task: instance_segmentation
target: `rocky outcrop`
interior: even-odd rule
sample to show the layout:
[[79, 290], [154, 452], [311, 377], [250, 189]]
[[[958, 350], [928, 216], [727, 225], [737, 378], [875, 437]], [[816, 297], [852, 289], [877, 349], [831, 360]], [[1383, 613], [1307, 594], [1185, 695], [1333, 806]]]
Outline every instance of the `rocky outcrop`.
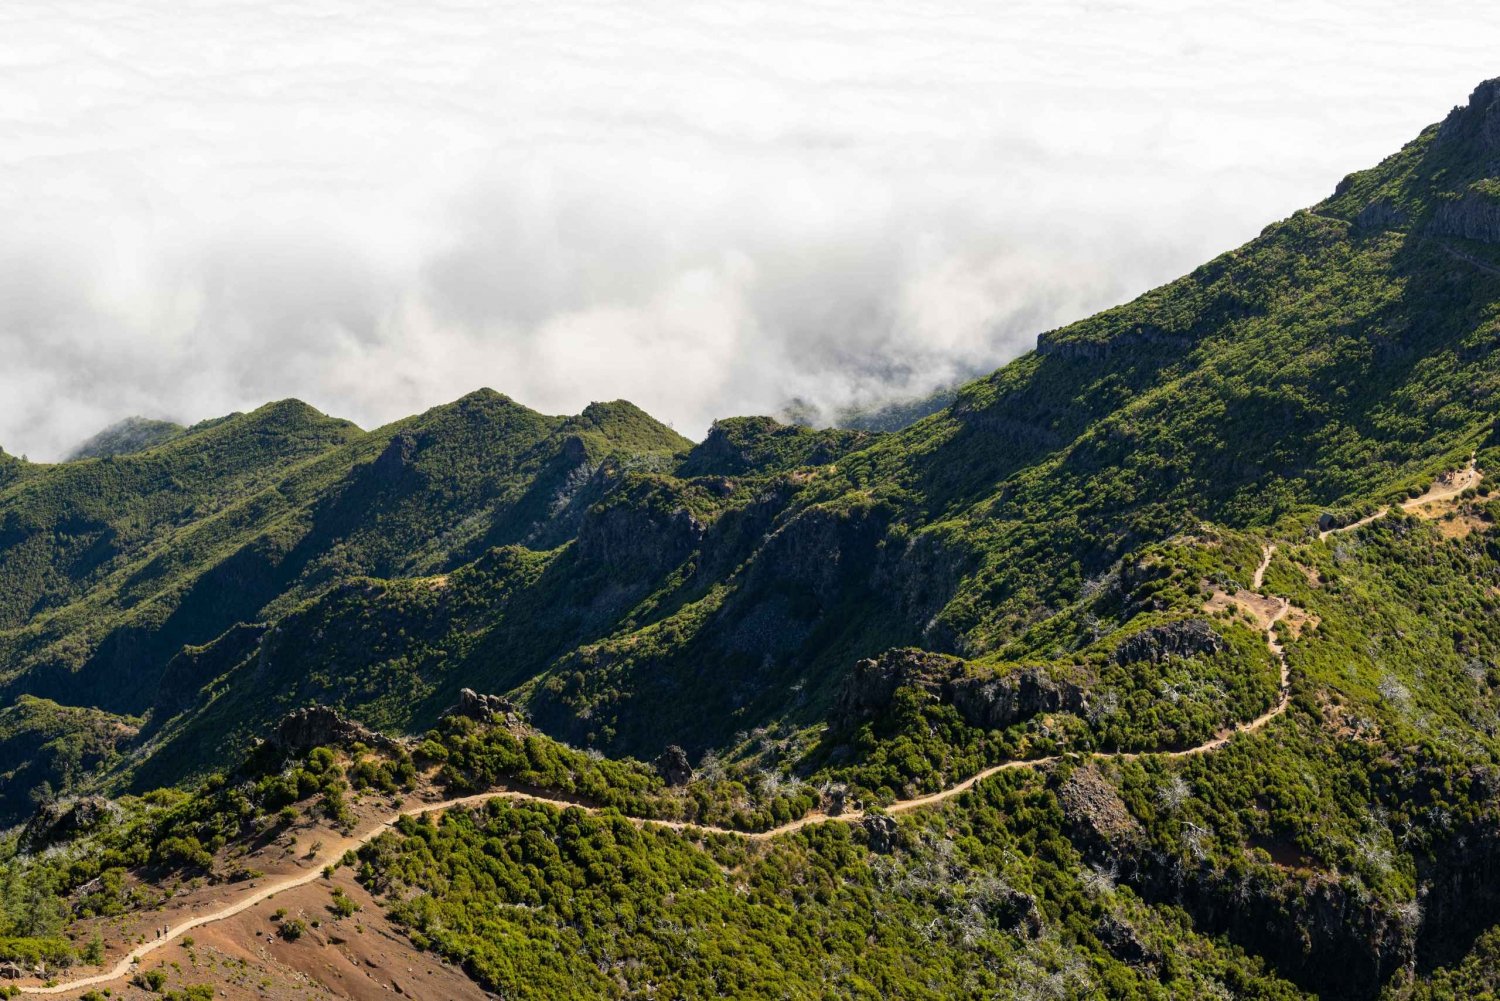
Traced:
[[414, 463], [418, 448], [416, 438], [409, 433], [401, 432], [392, 437], [386, 447], [371, 465], [371, 471], [375, 478], [387, 483], [399, 481]]
[[458, 702], [443, 713], [443, 718], [460, 717], [468, 718], [483, 723], [501, 723], [512, 726], [524, 723], [524, 715], [522, 710], [509, 700], [500, 696], [479, 693], [469, 688], [462, 688], [459, 693]]
[[754, 557], [747, 579], [748, 588], [760, 591], [773, 589], [785, 593], [790, 587], [806, 590], [825, 607], [849, 596], [848, 586], [868, 585], [875, 563], [878, 548], [888, 527], [892, 511], [881, 505], [847, 507], [809, 506], [781, 525]]
[[677, 567], [692, 554], [703, 538], [706, 526], [693, 513], [663, 492], [614, 497], [589, 512], [580, 525], [577, 541], [580, 560], [610, 567], [634, 577], [659, 575]]
[[830, 721], [836, 729], [850, 729], [881, 714], [888, 708], [898, 687], [915, 684], [938, 693], [946, 680], [964, 669], [964, 662], [957, 657], [913, 649], [900, 649], [886, 652], [878, 657], [857, 661], [836, 691]]
[[657, 772], [670, 788], [685, 786], [693, 780], [694, 772], [685, 750], [677, 745], [669, 745], [655, 760], [653, 764]]
[[1028, 938], [1038, 938], [1044, 929], [1043, 917], [1035, 897], [1010, 887], [1005, 887], [995, 893], [987, 903], [986, 910], [989, 917], [997, 926], [1013, 930]]
[[1143, 662], [1160, 663], [1170, 658], [1184, 658], [1217, 654], [1227, 648], [1224, 639], [1203, 620], [1189, 619], [1148, 628], [1128, 637], [1116, 648], [1114, 658], [1121, 665]]
[[1096, 922], [1093, 930], [1096, 937], [1108, 952], [1118, 960], [1134, 967], [1155, 970], [1159, 969], [1162, 959], [1160, 952], [1145, 943], [1133, 925], [1116, 915], [1106, 913]]
[[1431, 219], [1428, 229], [1436, 235], [1454, 237], [1491, 244], [1500, 244], [1500, 182], [1486, 182], [1494, 187], [1473, 186], [1459, 198], [1442, 203]]
[[861, 826], [867, 838], [870, 850], [878, 854], [889, 854], [895, 849], [898, 832], [898, 825], [892, 817], [881, 815], [874, 815], [863, 818]]
[[1407, 214], [1386, 198], [1378, 198], [1366, 205], [1356, 216], [1353, 222], [1355, 229], [1365, 231], [1379, 231], [1404, 226], [1409, 220]]
[[1082, 712], [1087, 706], [1086, 688], [1050, 676], [1039, 668], [1027, 668], [1000, 675], [970, 675], [967, 663], [958, 657], [912, 649], [897, 649], [857, 663], [836, 692], [830, 720], [835, 729], [851, 729], [887, 710], [898, 688], [912, 686], [925, 690], [932, 698], [953, 705], [967, 724], [984, 729], [1001, 729], [1044, 712]]
[[344, 716], [332, 707], [318, 705], [292, 711], [280, 720], [268, 741], [272, 749], [287, 753], [301, 753], [320, 746], [343, 746], [357, 742], [373, 747], [394, 747], [394, 741]]
[[1081, 686], [1057, 681], [1034, 668], [992, 678], [966, 677], [952, 681], [945, 695], [969, 725], [985, 729], [1002, 729], [1017, 722], [1044, 713], [1060, 712], [1081, 713], [1087, 706], [1087, 694]]
[[975, 553], [939, 532], [924, 531], [908, 536], [903, 544], [892, 538], [880, 549], [875, 576], [878, 587], [894, 601], [913, 634], [920, 634], [924, 646], [941, 650], [952, 649], [958, 639], [952, 629], [941, 621], [939, 614], [957, 592], [960, 581], [975, 569], [978, 561]]
[[1500, 77], [1480, 83], [1472, 93], [1467, 105], [1454, 108], [1439, 127], [1437, 142], [1444, 145], [1466, 144], [1478, 152], [1500, 154]]
[[[1326, 998], [1372, 998], [1391, 974], [1414, 960], [1414, 936], [1399, 911], [1381, 903], [1359, 884], [1348, 884], [1335, 873], [1305, 873], [1279, 876], [1270, 870], [1240, 870], [1217, 867], [1212, 860], [1150, 845], [1142, 829], [1111, 782], [1094, 766], [1075, 768], [1056, 789], [1064, 817], [1064, 831], [1090, 864], [1111, 870], [1150, 903], [1169, 903], [1186, 910], [1203, 933], [1226, 934], [1245, 950], [1264, 956], [1279, 973]], [[1151, 964], [1153, 956], [1133, 941], [1129, 930], [1101, 925], [1095, 928], [1102, 944], [1124, 962]]]
[[19, 845], [23, 852], [33, 853], [54, 844], [72, 839], [95, 829], [121, 814], [120, 808], [110, 800], [95, 795], [41, 803], [21, 833]]
[[1144, 841], [1143, 828], [1130, 812], [1117, 790], [1095, 766], [1084, 766], [1073, 770], [1059, 788], [1057, 795], [1063, 811], [1067, 833], [1089, 853], [1109, 859], [1118, 854], [1131, 852]]

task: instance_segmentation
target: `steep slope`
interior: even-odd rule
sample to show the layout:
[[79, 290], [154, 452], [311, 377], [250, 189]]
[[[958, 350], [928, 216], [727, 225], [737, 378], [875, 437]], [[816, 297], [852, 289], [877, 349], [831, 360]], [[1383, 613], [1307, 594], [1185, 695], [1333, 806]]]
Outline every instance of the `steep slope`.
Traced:
[[618, 464], [665, 462], [688, 443], [628, 404], [596, 405], [574, 418], [544, 417], [488, 390], [368, 434], [294, 403], [278, 404], [182, 437], [146, 453], [44, 467], [0, 496], [0, 577], [7, 585], [0, 645], [9, 690], [131, 713], [151, 707], [167, 662], [185, 645], [207, 643], [237, 623], [275, 618], [340, 581], [367, 574], [389, 576], [440, 571], [495, 546], [559, 533], [610, 481]]
[[[322, 792], [315, 811], [348, 829], [345, 778], [386, 795], [427, 782], [502, 789], [504, 801], [458, 803], [439, 820], [405, 819], [360, 844], [357, 877], [420, 948], [436, 948], [496, 993], [677, 994], [931, 996], [1031, 991], [1056, 996], [1400, 997], [1427, 976], [1479, 984], [1500, 912], [1499, 502], [1489, 492], [1500, 463], [1500, 234], [1492, 227], [1500, 156], [1500, 83], [1492, 82], [1397, 154], [1242, 247], [1135, 301], [1040, 337], [1037, 351], [960, 390], [952, 405], [895, 434], [818, 431], [752, 418], [723, 421], [695, 448], [627, 403], [592, 406], [577, 418], [543, 417], [487, 391], [369, 434], [300, 421], [320, 434], [194, 489], [227, 498], [206, 518], [187, 510], [172, 469], [211, 428], [136, 456], [27, 470], [0, 493], [0, 569], [20, 589], [0, 644], [10, 692], [55, 695], [17, 715], [15, 747], [30, 747], [43, 724], [96, 737], [116, 714], [145, 717], [129, 747], [97, 747], [94, 788], [144, 791], [242, 761], [260, 736], [276, 734], [233, 779], [127, 801], [129, 820], [50, 855], [12, 846], [10, 884], [67, 911], [51, 928], [18, 911], [2, 929], [31, 943], [103, 908], [133, 909], [122, 874], [159, 886], [264, 849], [282, 808]], [[337, 705], [361, 723], [420, 737], [399, 745], [349, 723], [303, 743], [340, 744], [300, 764], [274, 720], [313, 701]], [[652, 827], [663, 802], [725, 824]], [[787, 826], [750, 849], [721, 828], [764, 828], [766, 818]], [[656, 768], [560, 746], [550, 736], [611, 753], [661, 758]]]

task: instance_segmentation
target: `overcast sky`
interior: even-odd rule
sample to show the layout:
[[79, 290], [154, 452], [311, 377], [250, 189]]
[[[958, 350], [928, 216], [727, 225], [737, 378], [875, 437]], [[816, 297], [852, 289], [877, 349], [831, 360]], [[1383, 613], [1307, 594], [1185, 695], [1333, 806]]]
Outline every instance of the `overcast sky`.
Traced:
[[1325, 196], [1344, 173], [1377, 162], [1500, 70], [1500, 6], [1465, 2], [1068, 2], [807, 0], [466, 3], [425, 0], [110, 0], [6, 0], [0, 7], [0, 447], [53, 459], [101, 426], [133, 413], [192, 421], [291, 395], [370, 427], [488, 385], [547, 412], [575, 412], [593, 399], [629, 398], [694, 437], [716, 416], [776, 411], [794, 396], [828, 407], [926, 391], [1029, 350], [1038, 332], [1123, 300], [1253, 236], [1264, 224]]

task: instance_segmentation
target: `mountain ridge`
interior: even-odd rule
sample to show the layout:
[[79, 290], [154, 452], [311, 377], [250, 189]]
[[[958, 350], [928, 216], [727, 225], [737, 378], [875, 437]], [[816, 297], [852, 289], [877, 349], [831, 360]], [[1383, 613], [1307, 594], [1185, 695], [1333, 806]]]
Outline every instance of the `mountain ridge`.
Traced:
[[[1500, 465], [1500, 246], [1487, 227], [1500, 164], [1500, 83], [1488, 81], [1442, 123], [1249, 242], [1128, 303], [1040, 335], [1037, 350], [958, 389], [952, 403], [896, 432], [816, 429], [727, 417], [696, 445], [624, 400], [551, 418], [488, 389], [368, 432], [286, 400], [132, 455], [31, 468], [0, 486], [0, 685], [19, 710], [0, 721], [10, 774], [3, 806], [18, 821], [31, 788], [118, 796], [121, 815], [39, 857], [13, 843], [9, 877], [68, 910], [56, 927], [92, 935], [100, 914], [137, 914], [115, 882], [228, 876], [292, 829], [338, 837], [400, 790], [444, 801], [504, 785], [546, 802], [496, 802], [383, 829], [327, 880], [370, 896], [418, 949], [436, 949], [496, 993], [640, 994], [667, 982], [691, 993], [934, 997], [1035, 989], [1041, 996], [1418, 998], [1431, 985], [1500, 982], [1500, 687], [1500, 505], [1486, 480]], [[752, 852], [718, 830], [787, 832]], [[2, 929], [34, 942], [40, 925], [16, 916]], [[844, 811], [859, 824], [801, 823]]]

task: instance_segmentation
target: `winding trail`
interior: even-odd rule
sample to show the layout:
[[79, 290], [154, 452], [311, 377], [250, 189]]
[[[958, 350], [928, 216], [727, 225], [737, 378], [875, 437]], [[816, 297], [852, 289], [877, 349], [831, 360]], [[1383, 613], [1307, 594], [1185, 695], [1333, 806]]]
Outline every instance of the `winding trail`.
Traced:
[[[1399, 505], [1403, 511], [1414, 511], [1428, 504], [1454, 499], [1471, 487], [1478, 486], [1484, 475], [1477, 469], [1475, 457], [1471, 455], [1468, 464], [1461, 469], [1438, 479], [1420, 496], [1403, 501]], [[1332, 535], [1353, 530], [1385, 517], [1391, 509], [1386, 506], [1365, 517], [1346, 525], [1319, 531], [1319, 540], [1324, 541]], [[1257, 582], [1255, 589], [1260, 590]]]
[[[403, 818], [475, 806], [499, 799], [546, 804], [561, 809], [576, 808], [593, 813], [602, 812], [597, 806], [526, 790], [503, 788], [466, 796], [406, 805], [384, 820], [325, 846], [306, 871], [281, 877], [272, 877], [235, 901], [220, 908], [170, 926], [163, 936], [138, 945], [107, 971], [50, 986], [30, 985], [18, 988], [25, 994], [60, 994], [109, 983], [131, 976], [138, 961], [196, 928], [237, 915], [282, 892], [311, 883], [322, 877], [324, 868], [339, 861], [346, 852], [364, 846], [395, 826]], [[1274, 629], [1292, 607], [1288, 600], [1278, 596], [1260, 595], [1276, 603], [1276, 611], [1262, 618], [1267, 646], [1280, 663], [1280, 687], [1276, 703], [1258, 717], [1225, 730], [1207, 742], [1186, 749], [1166, 751], [1073, 753], [1070, 757], [1109, 758], [1129, 761], [1146, 757], [1187, 758], [1221, 749], [1236, 735], [1258, 732], [1287, 709], [1290, 698], [1290, 673], [1285, 653]], [[850, 810], [833, 816], [819, 810], [764, 832], [749, 832], [689, 822], [627, 818], [639, 826], [655, 825], [675, 830], [742, 837], [754, 841], [768, 841], [813, 824], [832, 822], [858, 823], [865, 815], [864, 810]], [[990, 767], [945, 790], [895, 802], [884, 808], [884, 813], [901, 814], [929, 807], [961, 795], [982, 781], [1004, 770], [1040, 768], [1062, 760], [1062, 755], [1013, 761]], [[1264, 576], [1277, 547], [1267, 543], [1252, 578], [1252, 591], [1262, 592]], [[1346, 532], [1365, 522], [1333, 530]]]

